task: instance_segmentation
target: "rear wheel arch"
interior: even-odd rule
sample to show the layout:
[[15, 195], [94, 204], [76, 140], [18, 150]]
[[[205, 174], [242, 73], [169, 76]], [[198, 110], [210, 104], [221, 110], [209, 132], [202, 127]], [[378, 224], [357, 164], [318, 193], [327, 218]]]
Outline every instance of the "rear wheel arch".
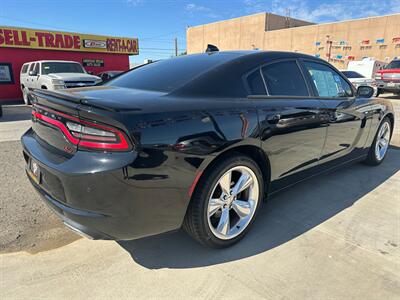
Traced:
[[392, 113], [388, 113], [383, 119], [382, 117], [382, 120], [387, 117], [389, 119], [391, 126], [391, 136], [393, 135], [394, 129], [394, 122], [395, 124], [394, 115]]
[[269, 190], [269, 186], [271, 175], [271, 165], [268, 157], [261, 148], [254, 145], [241, 145], [227, 150], [221, 153], [212, 160], [203, 170], [199, 179], [196, 185], [191, 194], [191, 199], [195, 192], [201, 185], [201, 181], [214, 166], [227, 157], [237, 155], [244, 155], [249, 157], [255, 161], [260, 169], [262, 173], [264, 184], [264, 192], [266, 197]]

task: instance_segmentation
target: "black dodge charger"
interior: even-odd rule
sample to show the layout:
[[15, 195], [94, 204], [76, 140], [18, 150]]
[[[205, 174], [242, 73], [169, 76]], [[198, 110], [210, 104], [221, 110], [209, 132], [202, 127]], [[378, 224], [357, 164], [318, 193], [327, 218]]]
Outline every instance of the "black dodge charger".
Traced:
[[33, 185], [69, 228], [93, 239], [133, 239], [183, 228], [196, 240], [211, 247], [226, 247], [240, 240], [250, 228], [264, 199], [269, 195], [308, 177], [352, 162], [363, 161], [371, 165], [379, 165], [385, 157], [394, 125], [394, 114], [391, 104], [384, 100], [371, 98], [373, 91], [370, 87], [359, 87], [357, 91], [339, 71], [323, 60], [303, 54], [283, 52], [239, 51], [235, 52], [215, 52], [185, 56], [153, 63], [128, 72], [100, 86], [56, 91], [38, 90], [33, 94], [32, 127], [22, 137], [23, 151], [28, 177]]

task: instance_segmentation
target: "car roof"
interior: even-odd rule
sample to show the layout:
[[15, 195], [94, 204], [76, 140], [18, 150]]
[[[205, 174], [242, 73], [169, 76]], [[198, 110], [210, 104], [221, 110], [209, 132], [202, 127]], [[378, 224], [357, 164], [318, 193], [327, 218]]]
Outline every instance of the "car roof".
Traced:
[[[243, 89], [243, 81], [242, 76], [254, 71], [263, 65], [276, 60], [285, 59], [293, 59], [302, 58], [325, 63], [322, 59], [305, 54], [294, 52], [249, 50], [247, 51], [219, 51], [208, 53], [193, 54], [185, 57], [188, 63], [200, 56], [212, 56], [216, 66], [194, 78], [182, 87], [176, 89], [172, 94], [181, 95], [186, 95], [190, 94], [203, 95], [222, 96], [229, 97], [237, 95], [248, 95]], [[221, 63], [217, 64], [220, 58]]]
[[301, 53], [296, 52], [282, 51], [272, 51], [250, 50], [237, 50], [235, 51], [218, 51], [205, 53], [201, 53], [188, 55], [186, 57], [189, 59], [196, 56], [206, 56], [208, 55], [221, 56], [221, 60], [226, 60], [225, 64], [229, 62], [229, 57], [227, 62], [227, 56], [230, 56], [231, 60], [239, 61], [242, 59], [247, 60], [252, 58], [256, 60], [259, 59], [272, 58], [270, 59], [291, 58], [307, 58], [318, 59], [317, 57]]
[[33, 61], [24, 63], [25, 66], [25, 64], [38, 63], [53, 62], [57, 62], [72, 63], [78, 63], [79, 65], [79, 62], [74, 61], [58, 60], [40, 60], [36, 61]]

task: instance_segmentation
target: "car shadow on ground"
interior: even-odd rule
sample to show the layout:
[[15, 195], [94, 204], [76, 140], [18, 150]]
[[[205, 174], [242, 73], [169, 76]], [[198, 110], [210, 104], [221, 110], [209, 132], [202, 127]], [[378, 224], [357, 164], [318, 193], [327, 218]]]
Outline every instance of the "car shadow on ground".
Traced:
[[131, 256], [135, 262], [147, 268], [153, 269], [166, 268], [192, 268], [218, 264], [252, 256], [267, 251], [285, 243], [297, 237], [334, 216], [350, 206], [383, 183], [394, 174], [400, 170], [400, 147], [391, 147], [390, 151], [384, 162], [379, 166], [373, 167], [358, 163], [330, 173], [307, 180], [275, 195], [263, 205], [252, 229], [242, 241], [230, 248], [221, 250], [209, 249], [197, 243], [181, 230], [176, 232], [130, 241], [118, 242]]

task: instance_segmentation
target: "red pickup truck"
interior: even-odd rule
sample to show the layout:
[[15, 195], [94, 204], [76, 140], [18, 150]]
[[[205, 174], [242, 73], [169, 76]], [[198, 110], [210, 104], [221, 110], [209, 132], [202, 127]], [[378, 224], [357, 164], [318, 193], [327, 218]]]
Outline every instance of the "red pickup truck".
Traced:
[[400, 59], [396, 59], [391, 62], [383, 69], [377, 71], [375, 77], [378, 89], [378, 94], [388, 92], [394, 93], [400, 96]]

